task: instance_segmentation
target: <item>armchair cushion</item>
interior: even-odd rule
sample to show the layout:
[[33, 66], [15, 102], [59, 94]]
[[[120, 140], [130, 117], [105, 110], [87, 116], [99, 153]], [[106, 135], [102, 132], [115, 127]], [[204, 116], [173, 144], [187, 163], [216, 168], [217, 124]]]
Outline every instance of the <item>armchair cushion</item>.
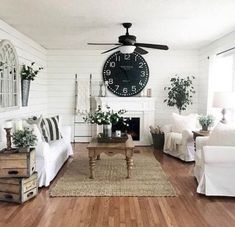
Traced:
[[216, 164], [223, 164], [227, 163], [227, 164], [231, 163], [234, 164], [235, 162], [235, 147], [233, 146], [204, 146], [202, 152], [203, 159], [205, 163]]
[[172, 113], [173, 124], [172, 129], [173, 132], [177, 132], [181, 133], [184, 130], [194, 130], [197, 126], [197, 120], [198, 116], [197, 114], [181, 115], [174, 113]]
[[162, 128], [163, 133], [164, 131], [164, 134], [171, 132], [172, 132], [172, 124], [166, 124], [168, 125], [164, 125]]
[[207, 145], [218, 146], [235, 146], [235, 128], [225, 124], [219, 122], [216, 126], [211, 133], [207, 142]]

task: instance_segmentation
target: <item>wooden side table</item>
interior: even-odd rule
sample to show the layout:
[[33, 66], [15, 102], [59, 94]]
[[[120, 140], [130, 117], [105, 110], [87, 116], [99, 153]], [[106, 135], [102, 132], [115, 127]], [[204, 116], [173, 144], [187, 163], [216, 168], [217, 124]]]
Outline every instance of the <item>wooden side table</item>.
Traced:
[[196, 137], [201, 136], [201, 137], [208, 136], [209, 136], [210, 132], [211, 131], [203, 131], [199, 130], [201, 131], [192, 131], [193, 135], [194, 143], [195, 152], [196, 150]]
[[30, 199], [34, 197], [38, 194], [38, 184], [37, 180], [38, 176], [36, 172], [35, 173], [36, 167], [36, 154], [35, 149], [31, 148], [29, 152], [16, 152], [16, 149], [9, 150], [5, 149], [0, 152], [0, 200], [11, 202], [23, 203]]

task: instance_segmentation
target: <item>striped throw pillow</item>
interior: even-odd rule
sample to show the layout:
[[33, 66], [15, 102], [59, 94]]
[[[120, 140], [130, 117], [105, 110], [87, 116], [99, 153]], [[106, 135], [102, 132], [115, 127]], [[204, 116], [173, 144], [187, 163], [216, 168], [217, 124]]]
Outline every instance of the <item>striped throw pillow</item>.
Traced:
[[42, 119], [40, 123], [41, 132], [46, 142], [58, 140], [62, 138], [59, 128], [59, 116], [55, 116], [55, 117], [46, 118], [42, 118]]

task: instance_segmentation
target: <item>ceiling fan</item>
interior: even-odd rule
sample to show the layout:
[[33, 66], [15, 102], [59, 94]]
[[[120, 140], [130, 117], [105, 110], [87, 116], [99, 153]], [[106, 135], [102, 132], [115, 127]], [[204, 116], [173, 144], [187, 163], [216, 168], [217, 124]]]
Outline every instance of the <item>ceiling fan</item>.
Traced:
[[126, 30], [126, 34], [124, 35], [119, 36], [119, 40], [117, 41], [120, 43], [88, 43], [88, 45], [113, 45], [117, 46], [106, 51], [102, 52], [102, 54], [112, 51], [119, 48], [119, 50], [123, 53], [133, 53], [134, 51], [142, 55], [146, 54], [149, 52], [144, 49], [140, 47], [148, 48], [164, 50], [168, 50], [169, 49], [168, 46], [164, 45], [157, 44], [141, 43], [137, 43], [136, 40], [136, 36], [132, 35], [130, 35], [128, 30], [132, 25], [132, 23], [123, 23], [122, 25]]

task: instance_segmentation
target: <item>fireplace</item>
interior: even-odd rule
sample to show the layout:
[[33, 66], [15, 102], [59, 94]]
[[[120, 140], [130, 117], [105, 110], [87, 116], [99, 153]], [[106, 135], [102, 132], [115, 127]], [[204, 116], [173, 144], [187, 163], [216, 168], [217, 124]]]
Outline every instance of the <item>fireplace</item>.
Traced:
[[[95, 97], [97, 107], [99, 104], [104, 111], [108, 105], [112, 110], [117, 111], [124, 108], [127, 112], [122, 116], [125, 118], [130, 119], [129, 129], [121, 128], [121, 130], [128, 130], [133, 136], [135, 146], [136, 145], [152, 145], [152, 140], [149, 128], [150, 125], [154, 126], [155, 122], [155, 99], [147, 97]], [[120, 129], [116, 129], [114, 126], [113, 131]]]
[[138, 117], [125, 117], [123, 118], [125, 123], [122, 122], [122, 121], [118, 123], [117, 124], [112, 126], [112, 132], [115, 132], [117, 130], [121, 130], [121, 132], [126, 132], [131, 135], [133, 140], [135, 141], [139, 141], [140, 139], [140, 118]]

